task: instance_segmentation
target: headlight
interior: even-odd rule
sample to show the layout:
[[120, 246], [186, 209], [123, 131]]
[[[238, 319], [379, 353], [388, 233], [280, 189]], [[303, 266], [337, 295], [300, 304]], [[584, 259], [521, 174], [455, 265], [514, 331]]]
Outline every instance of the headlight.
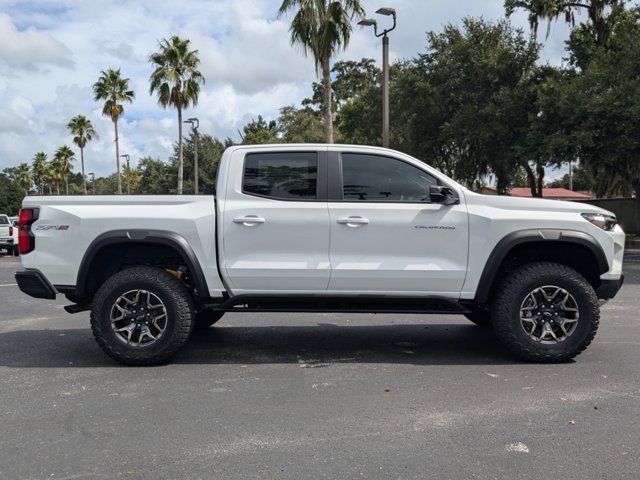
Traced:
[[582, 213], [582, 216], [591, 223], [602, 229], [606, 231], [610, 231], [616, 226], [617, 222], [616, 216], [607, 214], [595, 213]]

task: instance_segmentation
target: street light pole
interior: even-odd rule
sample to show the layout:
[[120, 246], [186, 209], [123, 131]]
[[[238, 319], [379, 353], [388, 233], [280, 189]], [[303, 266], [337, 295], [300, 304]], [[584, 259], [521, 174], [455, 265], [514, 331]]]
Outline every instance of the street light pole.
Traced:
[[393, 26], [379, 33], [377, 30], [377, 21], [373, 19], [364, 19], [358, 23], [362, 26], [374, 26], [374, 33], [376, 37], [382, 37], [382, 46], [383, 50], [382, 57], [383, 68], [382, 77], [382, 139], [383, 147], [388, 148], [389, 144], [390, 117], [389, 112], [390, 108], [389, 79], [389, 42], [388, 33], [396, 28], [397, 18], [395, 9], [383, 7], [376, 11], [377, 14], [388, 16], [392, 16], [393, 20]]
[[193, 117], [188, 119], [183, 123], [189, 123], [192, 127], [194, 134], [195, 138], [194, 149], [194, 191], [195, 195], [199, 195], [199, 171], [198, 152], [199, 136], [198, 132], [199, 124], [199, 118]]
[[120, 156], [126, 159], [127, 177], [127, 195], [131, 195], [131, 184], [130, 163], [130, 155], [128, 154], [124, 154]]
[[95, 174], [93, 173], [88, 173], [87, 176], [91, 176], [92, 180], [91, 179], [92, 186], [92, 191], [94, 196], [95, 194]]

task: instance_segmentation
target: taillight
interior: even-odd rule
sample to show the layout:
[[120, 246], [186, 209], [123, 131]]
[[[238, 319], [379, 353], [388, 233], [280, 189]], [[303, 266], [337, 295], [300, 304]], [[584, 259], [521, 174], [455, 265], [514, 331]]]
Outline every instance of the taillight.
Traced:
[[11, 225], [9, 228], [9, 236], [12, 237], [13, 237], [13, 228]]
[[19, 249], [21, 256], [34, 250], [35, 246], [35, 238], [31, 230], [31, 226], [38, 218], [38, 209], [22, 209], [19, 214]]

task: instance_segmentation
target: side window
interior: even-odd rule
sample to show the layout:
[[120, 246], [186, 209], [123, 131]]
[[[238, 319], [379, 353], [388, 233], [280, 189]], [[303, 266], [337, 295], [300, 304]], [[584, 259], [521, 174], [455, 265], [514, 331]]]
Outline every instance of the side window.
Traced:
[[317, 198], [318, 156], [315, 152], [277, 152], [275, 153], [263, 153], [247, 154], [245, 158], [242, 189], [244, 193], [279, 199], [296, 200], [294, 199], [312, 200]]
[[343, 153], [342, 158], [343, 188], [343, 198], [347, 201], [364, 201], [373, 202], [380, 201], [385, 202], [430, 203], [430, 186], [438, 184], [438, 180], [426, 172], [406, 162], [389, 157], [365, 154]]

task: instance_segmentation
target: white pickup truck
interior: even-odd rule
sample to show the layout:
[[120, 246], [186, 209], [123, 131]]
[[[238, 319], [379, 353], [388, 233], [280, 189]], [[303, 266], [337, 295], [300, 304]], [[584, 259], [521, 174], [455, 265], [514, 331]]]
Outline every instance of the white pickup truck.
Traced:
[[475, 194], [417, 159], [395, 151], [375, 147], [304, 144], [230, 147], [220, 160], [216, 196], [106, 196], [26, 197], [20, 216], [20, 245], [24, 269], [15, 275], [21, 290], [34, 297], [52, 299], [63, 293], [73, 304], [65, 308], [72, 313], [91, 309], [91, 326], [98, 344], [113, 358], [125, 364], [147, 365], [167, 361], [187, 340], [195, 328], [212, 326], [226, 312], [340, 312], [461, 314], [480, 326], [492, 328], [512, 352], [528, 361], [555, 362], [575, 357], [590, 344], [599, 325], [599, 302], [614, 297], [623, 282], [622, 265], [625, 235], [610, 212], [581, 203]]
[[9, 217], [6, 215], [0, 214], [0, 250], [4, 250], [9, 254], [16, 256], [19, 256], [18, 235], [18, 229], [13, 221], [13, 217]]

